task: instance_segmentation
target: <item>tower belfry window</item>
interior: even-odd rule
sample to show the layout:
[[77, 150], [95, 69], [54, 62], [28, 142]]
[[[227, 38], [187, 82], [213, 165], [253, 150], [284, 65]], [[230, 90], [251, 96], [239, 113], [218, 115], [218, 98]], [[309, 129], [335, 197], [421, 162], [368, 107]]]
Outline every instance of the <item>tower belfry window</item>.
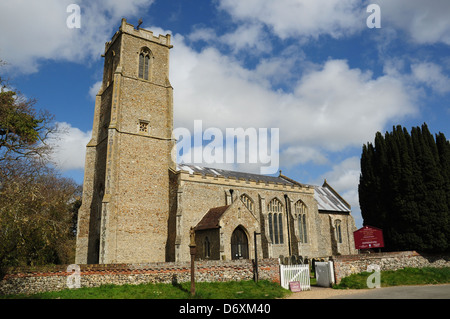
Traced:
[[147, 80], [149, 79], [149, 74], [151, 60], [150, 62], [151, 55], [151, 51], [146, 48], [144, 48], [140, 50], [139, 58], [139, 62], [138, 77]]

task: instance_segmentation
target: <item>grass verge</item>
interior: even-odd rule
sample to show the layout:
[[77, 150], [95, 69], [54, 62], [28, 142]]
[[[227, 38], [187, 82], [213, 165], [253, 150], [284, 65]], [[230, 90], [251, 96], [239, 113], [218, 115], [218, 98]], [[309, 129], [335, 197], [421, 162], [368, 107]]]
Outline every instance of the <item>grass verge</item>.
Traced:
[[[441, 284], [450, 283], [450, 267], [440, 268], [434, 268], [426, 267], [424, 268], [406, 268], [393, 271], [381, 271], [380, 276], [381, 287], [385, 287], [403, 285], [414, 285], [437, 284]], [[353, 274], [342, 279], [338, 285], [334, 285], [333, 288], [340, 289], [367, 289], [367, 280], [369, 276], [373, 274], [373, 272], [361, 272], [363, 273]]]
[[290, 294], [290, 291], [282, 288], [279, 284], [268, 281], [260, 281], [256, 283], [253, 281], [231, 281], [229, 282], [196, 282], [196, 295], [191, 297], [190, 290], [190, 282], [183, 283], [174, 285], [170, 284], [150, 284], [128, 285], [105, 285], [93, 288], [66, 289], [61, 291], [48, 292], [31, 295], [18, 295], [0, 296], [0, 298], [11, 299], [271, 299], [282, 298]]

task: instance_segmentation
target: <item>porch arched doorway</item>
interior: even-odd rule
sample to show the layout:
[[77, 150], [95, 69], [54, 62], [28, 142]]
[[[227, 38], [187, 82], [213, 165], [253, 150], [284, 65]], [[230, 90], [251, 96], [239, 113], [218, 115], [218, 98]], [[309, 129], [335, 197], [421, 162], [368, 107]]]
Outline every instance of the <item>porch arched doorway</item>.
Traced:
[[241, 226], [238, 226], [234, 231], [231, 238], [231, 257], [233, 260], [238, 259], [248, 259], [249, 257], [248, 244], [248, 239], [246, 234], [244, 230]]

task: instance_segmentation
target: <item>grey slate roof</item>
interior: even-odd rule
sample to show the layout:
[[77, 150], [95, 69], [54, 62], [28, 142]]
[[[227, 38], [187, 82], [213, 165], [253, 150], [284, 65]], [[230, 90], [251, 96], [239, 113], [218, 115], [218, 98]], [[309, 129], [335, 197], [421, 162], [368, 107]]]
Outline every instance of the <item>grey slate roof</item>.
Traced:
[[323, 186], [311, 185], [304, 185], [280, 174], [280, 176], [272, 176], [249, 173], [226, 170], [214, 168], [210, 168], [187, 164], [177, 164], [177, 170], [183, 170], [193, 174], [195, 173], [204, 175], [221, 176], [227, 178], [231, 178], [263, 182], [284, 184], [285, 185], [296, 185], [314, 187], [314, 197], [318, 204], [319, 211], [336, 212], [344, 212], [349, 213], [351, 209], [350, 205], [330, 186], [325, 181]]
[[241, 179], [248, 181], [256, 181], [263, 182], [278, 183], [288, 185], [292, 185], [295, 184], [278, 176], [272, 176], [241, 172], [212, 168], [203, 167], [195, 165], [177, 164], [177, 170], [183, 170], [187, 171], [191, 174], [198, 173], [203, 175], [222, 176], [226, 178], [230, 178]]
[[318, 203], [318, 207], [319, 211], [328, 211], [347, 212], [352, 211], [348, 204], [347, 204], [328, 187], [326, 186], [314, 186], [315, 191], [314, 193], [314, 197]]

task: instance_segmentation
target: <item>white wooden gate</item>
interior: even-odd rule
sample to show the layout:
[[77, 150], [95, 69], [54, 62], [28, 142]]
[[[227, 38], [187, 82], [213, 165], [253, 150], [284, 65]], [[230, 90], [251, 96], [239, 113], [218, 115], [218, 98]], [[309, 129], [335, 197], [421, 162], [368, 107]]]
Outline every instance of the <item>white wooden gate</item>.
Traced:
[[289, 282], [294, 282], [299, 281], [300, 285], [302, 291], [311, 289], [310, 284], [310, 279], [309, 264], [287, 265], [280, 264], [280, 268], [281, 286], [286, 289], [289, 289]]

